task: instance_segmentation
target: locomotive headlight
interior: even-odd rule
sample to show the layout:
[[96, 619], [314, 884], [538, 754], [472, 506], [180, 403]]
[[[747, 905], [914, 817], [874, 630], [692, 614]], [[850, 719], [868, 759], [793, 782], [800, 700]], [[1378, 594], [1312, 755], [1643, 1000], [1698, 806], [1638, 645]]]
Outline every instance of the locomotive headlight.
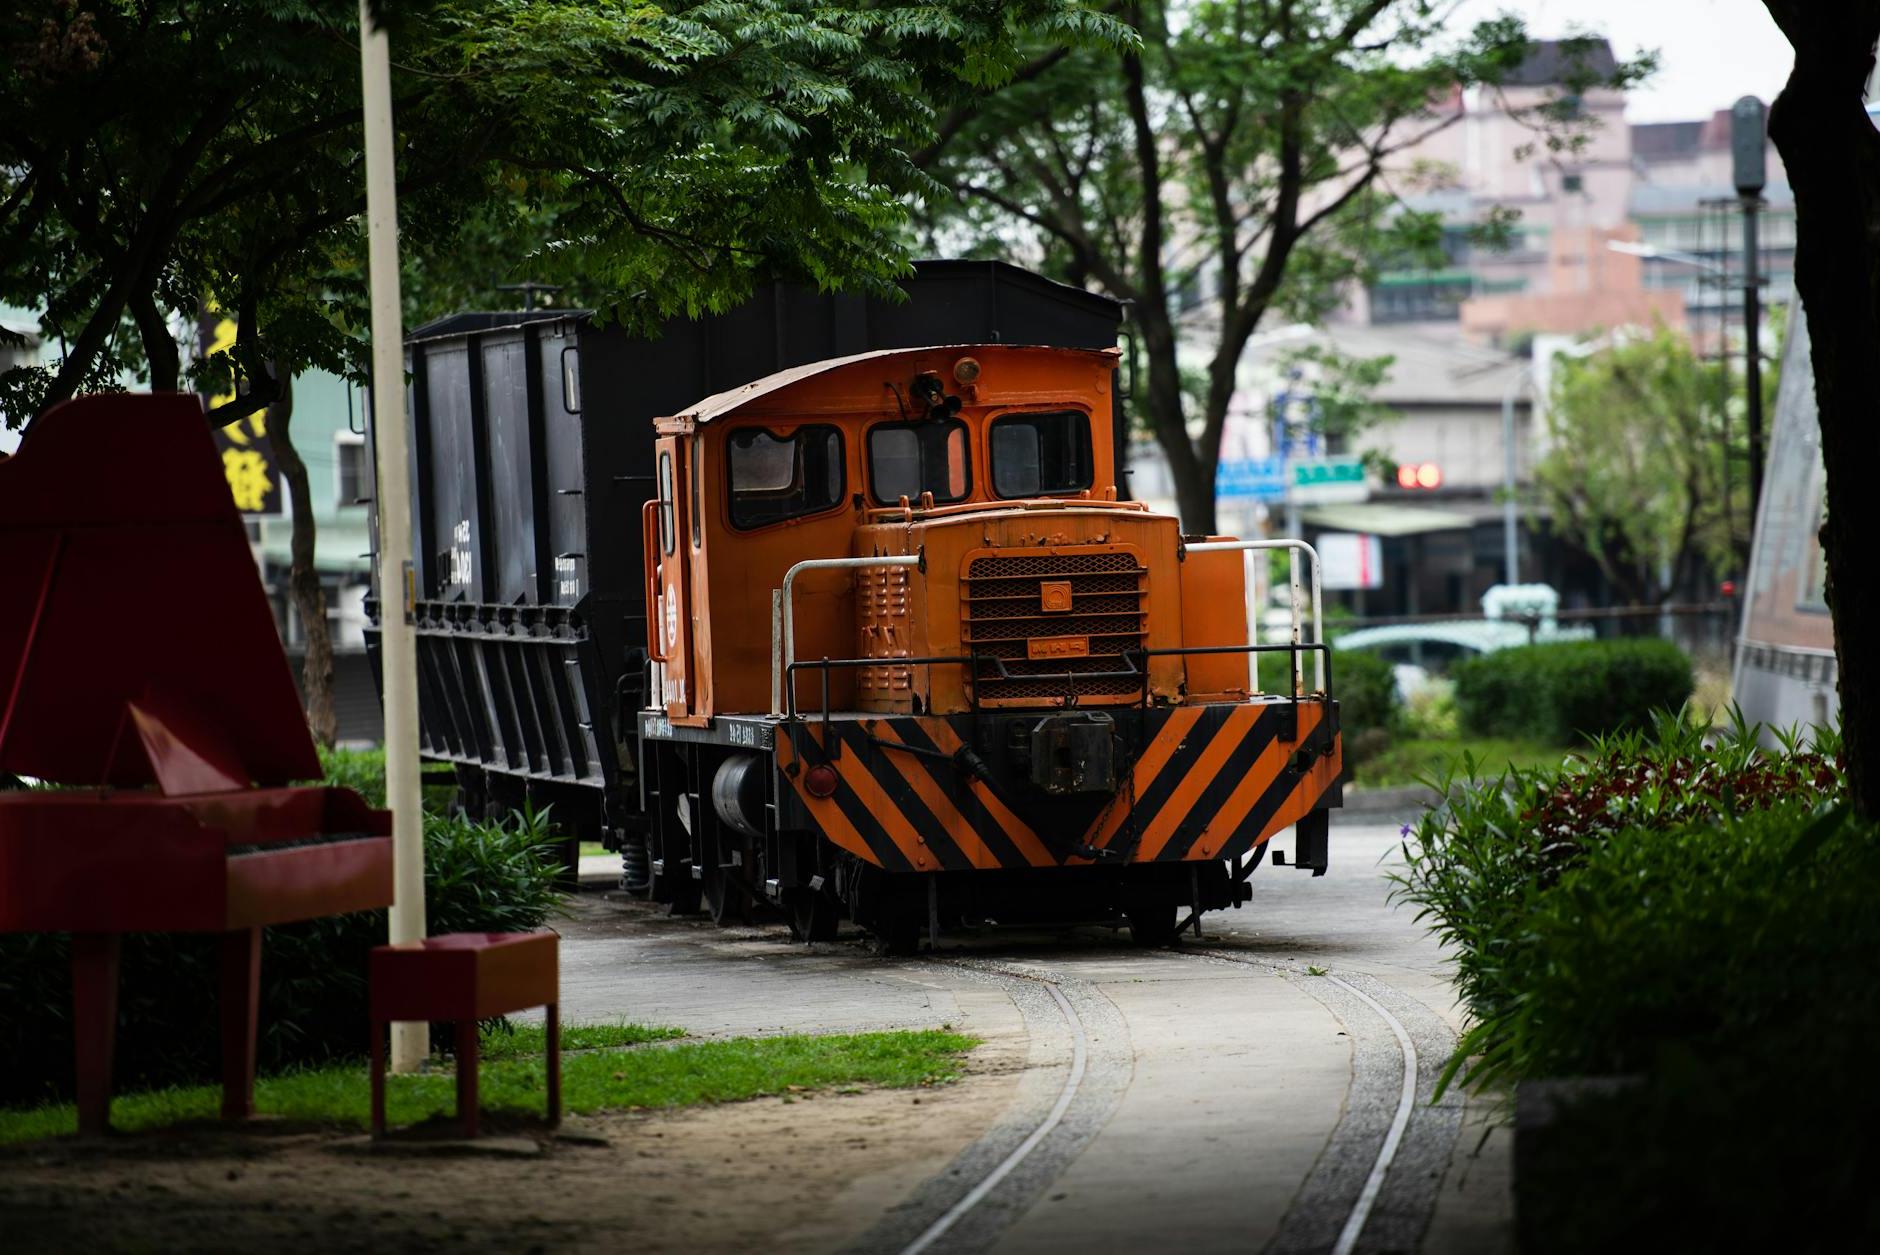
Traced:
[[953, 375], [957, 382], [962, 385], [969, 385], [977, 380], [981, 372], [981, 367], [975, 358], [963, 357], [954, 364]]
[[943, 404], [945, 397], [944, 389], [937, 374], [929, 372], [916, 376], [911, 385], [910, 392], [914, 399], [926, 408], [931, 409]]

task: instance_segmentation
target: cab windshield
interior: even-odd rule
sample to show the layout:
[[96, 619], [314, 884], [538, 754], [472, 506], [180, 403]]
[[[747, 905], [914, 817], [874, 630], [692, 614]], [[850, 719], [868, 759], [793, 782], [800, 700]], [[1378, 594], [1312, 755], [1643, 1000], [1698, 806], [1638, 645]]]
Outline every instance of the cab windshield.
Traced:
[[867, 442], [871, 491], [878, 504], [893, 505], [903, 497], [916, 503], [923, 493], [931, 493], [936, 503], [959, 502], [972, 492], [967, 427], [956, 419], [882, 423], [869, 430]]
[[1076, 493], [1093, 487], [1094, 467], [1089, 419], [1082, 411], [1067, 411], [1007, 414], [992, 421], [989, 437], [992, 485], [995, 496], [1008, 499]]

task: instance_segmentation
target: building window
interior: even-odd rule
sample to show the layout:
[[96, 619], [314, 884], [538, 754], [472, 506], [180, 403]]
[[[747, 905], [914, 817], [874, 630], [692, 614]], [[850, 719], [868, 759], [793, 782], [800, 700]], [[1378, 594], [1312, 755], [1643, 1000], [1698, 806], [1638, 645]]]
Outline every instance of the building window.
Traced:
[[1370, 288], [1371, 323], [1378, 324], [1429, 321], [1452, 321], [1458, 319], [1460, 305], [1473, 294], [1473, 278], [1466, 270], [1445, 272], [1407, 272], [1385, 273]]
[[350, 432], [336, 433], [335, 443], [336, 505], [342, 509], [365, 504], [369, 496], [369, 478], [364, 437]]

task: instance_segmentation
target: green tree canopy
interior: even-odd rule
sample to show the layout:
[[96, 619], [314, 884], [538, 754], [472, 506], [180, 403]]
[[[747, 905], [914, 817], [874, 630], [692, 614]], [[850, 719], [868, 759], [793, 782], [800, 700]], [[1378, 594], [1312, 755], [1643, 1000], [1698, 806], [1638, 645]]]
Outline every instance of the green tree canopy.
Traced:
[[[1531, 48], [1518, 20], [1503, 18], [1460, 31], [1446, 29], [1451, 6], [1423, 0], [1207, 0], [1180, 4], [1130, 0], [1115, 10], [1140, 31], [1141, 45], [1044, 49], [1000, 91], [952, 109], [922, 160], [959, 198], [936, 204], [935, 238], [1005, 252], [1020, 240], [1070, 283], [1096, 286], [1129, 301], [1146, 368], [1141, 406], [1172, 468], [1185, 527], [1214, 530], [1214, 479], [1242, 352], [1269, 313], [1308, 322], [1328, 314], [1379, 258], [1431, 258], [1441, 238], [1436, 217], [1408, 211], [1398, 196], [1412, 189], [1385, 176], [1400, 153], [1459, 118], [1452, 102], [1459, 87], [1501, 81]], [[1584, 125], [1566, 105], [1574, 89], [1627, 81], [1650, 69], [1645, 59], [1601, 78], [1592, 71], [1591, 39], [1569, 44], [1569, 79], [1556, 98], [1527, 109], [1537, 146], [1570, 147], [1584, 138]], [[1206, 367], [1186, 386], [1178, 341], [1200, 352]]]
[[[498, 276], [564, 282], [630, 320], [726, 308], [766, 274], [885, 292], [907, 263], [898, 242], [909, 199], [935, 190], [908, 154], [931, 140], [936, 113], [1008, 78], [1025, 46], [1128, 41], [1128, 30], [1077, 0], [928, 0], [904, 6], [781, 0], [384, 0], [393, 53], [401, 230], [416, 305], [451, 301]], [[49, 403], [133, 373], [159, 388], [176, 388], [185, 371], [173, 331], [209, 304], [237, 318], [237, 344], [195, 372], [217, 392], [236, 374], [248, 385], [220, 422], [271, 402], [274, 374], [313, 366], [359, 372], [365, 319], [362, 132], [355, 6], [309, 0], [63, 0], [0, 14], [0, 303], [44, 310], [43, 335], [63, 351], [54, 369], [18, 368], [0, 378], [0, 408], [15, 426]]]
[[1547, 409], [1548, 450], [1535, 466], [1536, 487], [1556, 532], [1587, 552], [1623, 598], [1637, 604], [1659, 604], [1684, 585], [1736, 571], [1749, 528], [1746, 428], [1740, 391], [1731, 395], [1726, 364], [1702, 361], [1685, 338], [1661, 326], [1651, 336], [1622, 342], [1580, 359], [1560, 358], [1556, 362]]

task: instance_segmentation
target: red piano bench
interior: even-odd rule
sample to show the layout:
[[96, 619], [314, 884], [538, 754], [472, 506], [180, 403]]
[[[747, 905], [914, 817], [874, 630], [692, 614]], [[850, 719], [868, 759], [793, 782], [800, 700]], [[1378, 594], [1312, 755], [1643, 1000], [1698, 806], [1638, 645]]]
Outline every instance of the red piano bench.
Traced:
[[463, 1137], [474, 1138], [478, 1131], [479, 1021], [537, 1006], [546, 1008], [547, 1121], [559, 1124], [561, 1100], [558, 1007], [558, 935], [549, 929], [530, 933], [461, 933], [436, 936], [417, 942], [374, 947], [369, 959], [369, 1011], [371, 1026], [371, 1128], [374, 1138], [385, 1135], [385, 1040], [391, 1021], [447, 1021], [454, 1022], [458, 1113]]

